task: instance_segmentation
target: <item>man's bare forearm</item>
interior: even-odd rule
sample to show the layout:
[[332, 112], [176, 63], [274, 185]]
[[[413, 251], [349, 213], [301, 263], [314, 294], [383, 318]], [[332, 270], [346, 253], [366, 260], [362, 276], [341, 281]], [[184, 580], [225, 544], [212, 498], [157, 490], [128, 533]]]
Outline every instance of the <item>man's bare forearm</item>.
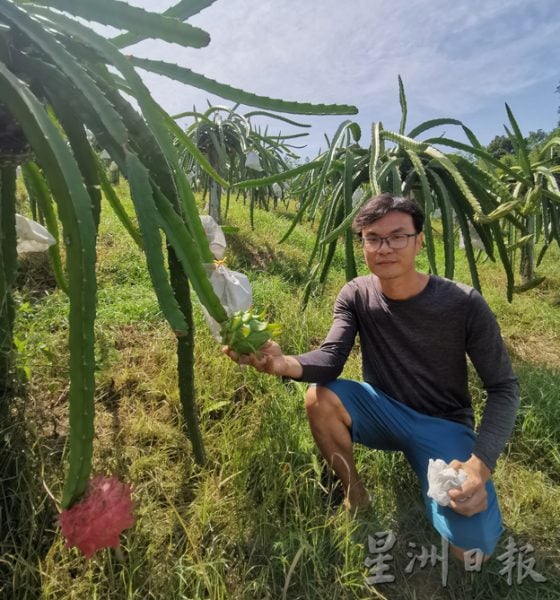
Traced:
[[284, 356], [285, 364], [283, 372], [277, 374], [285, 377], [289, 377], [295, 379], [300, 379], [303, 373], [303, 367], [295, 357], [291, 356]]

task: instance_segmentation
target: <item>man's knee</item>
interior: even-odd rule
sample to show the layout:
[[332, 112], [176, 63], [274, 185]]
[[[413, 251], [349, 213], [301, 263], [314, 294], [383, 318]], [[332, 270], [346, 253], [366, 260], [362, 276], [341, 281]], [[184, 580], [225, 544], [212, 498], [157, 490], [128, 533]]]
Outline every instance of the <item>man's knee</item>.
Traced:
[[313, 385], [308, 388], [305, 397], [305, 407], [308, 415], [312, 415], [318, 413], [331, 412], [335, 403], [333, 400], [332, 396], [336, 397], [329, 389], [319, 385]]
[[305, 407], [309, 421], [316, 421], [326, 419], [342, 420], [347, 427], [351, 427], [351, 418], [338, 396], [328, 388], [320, 385], [315, 385], [308, 388], [305, 397]]

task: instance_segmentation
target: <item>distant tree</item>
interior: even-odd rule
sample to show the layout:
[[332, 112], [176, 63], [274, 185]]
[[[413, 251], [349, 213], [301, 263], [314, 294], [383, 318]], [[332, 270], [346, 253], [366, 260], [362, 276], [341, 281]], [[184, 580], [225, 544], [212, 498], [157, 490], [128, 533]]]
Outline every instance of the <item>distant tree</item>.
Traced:
[[499, 159], [505, 155], [510, 154], [514, 154], [515, 150], [514, 146], [511, 140], [508, 136], [502, 135], [496, 135], [492, 141], [488, 145], [486, 149], [494, 158]]
[[542, 129], [538, 129], [537, 131], [530, 131], [526, 137], [527, 147], [530, 151], [540, 146], [550, 135], [550, 133], [546, 132]]

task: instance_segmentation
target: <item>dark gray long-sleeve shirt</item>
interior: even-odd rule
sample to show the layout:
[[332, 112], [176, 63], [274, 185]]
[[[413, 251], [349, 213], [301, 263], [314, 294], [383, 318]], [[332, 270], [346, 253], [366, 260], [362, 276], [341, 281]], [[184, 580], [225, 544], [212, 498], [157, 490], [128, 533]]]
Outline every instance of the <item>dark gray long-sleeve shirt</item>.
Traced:
[[393, 398], [423, 413], [459, 422], [473, 428], [474, 418], [468, 387], [466, 355], [468, 355], [481, 379], [488, 396], [473, 453], [492, 469], [511, 434], [519, 401], [519, 388], [494, 315], [481, 295], [471, 287], [435, 276], [430, 276], [428, 284], [421, 293], [407, 300], [394, 300], [385, 296], [376, 288], [374, 275], [356, 278], [344, 286], [335, 302], [333, 326], [319, 349], [295, 357], [303, 367], [302, 381], [324, 383], [337, 378], [341, 373], [358, 333], [360, 341], [364, 380]]

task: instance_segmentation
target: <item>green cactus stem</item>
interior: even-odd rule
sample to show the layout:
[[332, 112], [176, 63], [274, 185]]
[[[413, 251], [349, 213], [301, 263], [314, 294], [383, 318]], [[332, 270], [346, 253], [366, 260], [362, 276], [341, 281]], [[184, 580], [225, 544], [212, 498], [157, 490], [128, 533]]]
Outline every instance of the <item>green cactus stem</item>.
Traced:
[[205, 463], [206, 459], [202, 436], [200, 431], [197, 411], [194, 369], [194, 324], [189, 281], [185, 274], [173, 249], [169, 248], [168, 252], [171, 283], [174, 292], [175, 298], [184, 317], [188, 328], [186, 334], [177, 337], [177, 371], [180, 401], [182, 406], [186, 431], [192, 445], [195, 461], [200, 465]]

